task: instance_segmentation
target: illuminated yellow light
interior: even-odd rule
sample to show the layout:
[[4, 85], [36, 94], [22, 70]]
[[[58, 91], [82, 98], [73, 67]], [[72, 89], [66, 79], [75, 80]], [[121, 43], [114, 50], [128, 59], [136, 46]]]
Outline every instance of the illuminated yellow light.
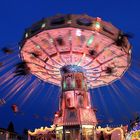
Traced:
[[29, 130], [28, 133], [28, 134], [33, 136], [34, 135], [45, 134], [43, 133], [47, 134], [50, 130], [51, 131], [55, 130], [55, 125], [53, 125], [49, 128], [47, 127], [43, 128], [43, 127], [33, 130], [35, 131], [33, 132]]
[[95, 25], [95, 29], [99, 30], [101, 27], [101, 26], [99, 22], [96, 22]]
[[140, 138], [139, 139], [140, 131], [139, 129], [138, 131], [134, 131], [132, 134], [132, 137], [130, 138], [135, 139], [139, 140]]
[[64, 132], [68, 134], [71, 132], [69, 131]]
[[63, 128], [63, 126], [58, 126], [60, 127], [56, 127], [56, 130], [62, 130]]
[[82, 128], [93, 128], [95, 126], [91, 125], [82, 125]]

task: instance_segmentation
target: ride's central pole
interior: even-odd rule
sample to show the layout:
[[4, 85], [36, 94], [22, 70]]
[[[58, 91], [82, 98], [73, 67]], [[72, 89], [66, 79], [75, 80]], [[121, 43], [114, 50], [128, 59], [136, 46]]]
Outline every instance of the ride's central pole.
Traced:
[[64, 139], [68, 140], [75, 139], [79, 140], [83, 137], [86, 137], [87, 140], [88, 136], [89, 132], [88, 134], [89, 128], [91, 132], [90, 135], [93, 135], [93, 130], [95, 125], [96, 127], [97, 122], [94, 110], [92, 109], [90, 99], [90, 95], [88, 91], [85, 72], [83, 68], [79, 66], [73, 65], [68, 65], [61, 68], [62, 81], [61, 82], [62, 93], [60, 99], [59, 111], [55, 113], [55, 115], [54, 124], [57, 126], [56, 129], [58, 139]]

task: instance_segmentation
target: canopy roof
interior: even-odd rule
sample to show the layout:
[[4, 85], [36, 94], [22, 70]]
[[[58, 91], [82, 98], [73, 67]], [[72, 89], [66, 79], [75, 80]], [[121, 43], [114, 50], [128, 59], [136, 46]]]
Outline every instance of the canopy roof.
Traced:
[[85, 74], [87, 78], [87, 82], [89, 87], [96, 87], [110, 84], [112, 82], [120, 78], [126, 71], [130, 64], [131, 47], [126, 37], [124, 37], [122, 32], [111, 24], [107, 22], [103, 21], [99, 18], [93, 18], [86, 15], [61, 15], [48, 18], [43, 20], [35, 24], [30, 28], [28, 28], [22, 41], [21, 46], [21, 56], [22, 60], [26, 62], [27, 66], [32, 74], [45, 81], [59, 86], [61, 85], [61, 77], [60, 70], [64, 65], [80, 66], [85, 70]]

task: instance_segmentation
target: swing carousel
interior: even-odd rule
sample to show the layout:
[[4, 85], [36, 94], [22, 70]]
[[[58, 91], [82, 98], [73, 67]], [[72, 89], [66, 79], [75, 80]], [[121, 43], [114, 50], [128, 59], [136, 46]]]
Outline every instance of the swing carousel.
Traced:
[[88, 89], [95, 88], [108, 85], [113, 82], [121, 78], [126, 71], [130, 65], [131, 57], [131, 46], [128, 40], [127, 35], [117, 28], [110, 23], [102, 20], [101, 18], [94, 18], [87, 15], [59, 15], [47, 18], [46, 18], [34, 24], [29, 28], [26, 29], [24, 36], [21, 42], [20, 49], [20, 55], [22, 60], [28, 71], [40, 79], [44, 81], [61, 87], [61, 92], [59, 104], [59, 111], [56, 112], [54, 118], [54, 122], [56, 133], [56, 138], [59, 140], [77, 140], [84, 139], [89, 140], [94, 138], [94, 132], [95, 127], [98, 123], [96, 116], [96, 110], [91, 105], [90, 99], [90, 95]]

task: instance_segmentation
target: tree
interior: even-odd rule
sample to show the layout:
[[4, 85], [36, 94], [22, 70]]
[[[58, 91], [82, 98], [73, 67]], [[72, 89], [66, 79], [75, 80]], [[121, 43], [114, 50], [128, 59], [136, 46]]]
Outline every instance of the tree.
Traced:
[[28, 135], [28, 129], [24, 128], [23, 133], [24, 135]]
[[10, 122], [7, 129], [9, 132], [14, 132], [14, 126], [13, 122]]

